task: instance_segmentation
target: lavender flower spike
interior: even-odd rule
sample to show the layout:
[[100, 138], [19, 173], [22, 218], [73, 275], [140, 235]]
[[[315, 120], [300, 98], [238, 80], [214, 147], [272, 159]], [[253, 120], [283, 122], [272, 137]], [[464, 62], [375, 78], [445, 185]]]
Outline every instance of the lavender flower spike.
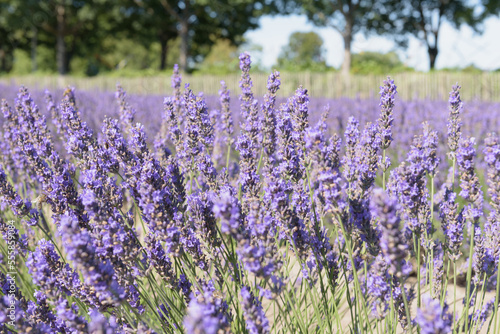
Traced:
[[397, 198], [391, 198], [381, 189], [374, 190], [371, 205], [371, 210], [373, 215], [379, 218], [379, 222], [381, 227], [381, 237], [380, 242], [381, 250], [388, 264], [388, 272], [397, 277], [401, 277], [408, 274], [403, 263], [408, 253], [408, 246], [404, 241], [403, 236], [399, 228], [400, 220], [397, 213], [398, 209]]
[[246, 325], [246, 327], [250, 334], [258, 334], [269, 333], [270, 329], [269, 322], [265, 315], [265, 313], [260, 302], [246, 286], [241, 289], [242, 303], [244, 310], [244, 314]]
[[486, 147], [483, 152], [485, 156], [485, 160], [488, 165], [487, 177], [488, 189], [488, 193], [490, 197], [490, 202], [492, 209], [488, 218], [485, 224], [486, 241], [489, 248], [490, 248], [495, 260], [496, 266], [498, 266], [500, 255], [500, 236], [498, 232], [500, 229], [500, 138], [493, 134], [491, 134], [486, 138], [485, 143]]
[[441, 307], [439, 300], [435, 300], [431, 299], [429, 295], [424, 295], [422, 302], [422, 307], [417, 310], [416, 321], [420, 328], [422, 334], [446, 334], [451, 333], [452, 329], [452, 315], [448, 311], [448, 307], [445, 303], [444, 307]]
[[383, 81], [383, 86], [380, 87], [380, 103], [381, 111], [380, 116], [377, 123], [378, 129], [381, 139], [381, 149], [383, 150], [387, 149], [390, 145], [393, 139], [392, 134], [392, 126], [394, 119], [393, 113], [395, 97], [397, 93], [397, 86], [393, 83], [395, 82], [388, 77], [386, 78], [388, 79]]
[[452, 86], [452, 90], [449, 95], [449, 116], [447, 125], [448, 129], [448, 146], [453, 154], [458, 148], [458, 144], [461, 137], [461, 126], [462, 124], [460, 118], [459, 118], [463, 108], [463, 104], [461, 100], [459, 91], [461, 87], [457, 85]]
[[221, 81], [221, 88], [219, 91], [219, 100], [221, 105], [222, 127], [224, 135], [224, 140], [227, 145], [232, 145], [233, 141], [232, 135], [234, 131], [233, 126], [233, 121], [230, 109], [230, 92], [227, 87], [225, 81]]

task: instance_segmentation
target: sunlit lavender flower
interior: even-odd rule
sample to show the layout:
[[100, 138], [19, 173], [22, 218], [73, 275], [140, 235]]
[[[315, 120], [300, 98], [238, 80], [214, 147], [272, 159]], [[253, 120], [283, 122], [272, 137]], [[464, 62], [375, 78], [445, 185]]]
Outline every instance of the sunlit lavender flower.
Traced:
[[11, 209], [16, 216], [25, 217], [26, 222], [28, 225], [33, 226], [37, 224], [39, 220], [39, 215], [38, 211], [34, 208], [29, 200], [23, 201], [22, 199], [10, 184], [7, 179], [7, 176], [2, 168], [0, 166], [0, 193], [8, 203], [10, 205]]
[[493, 249], [489, 248], [486, 238], [480, 226], [474, 224], [473, 228], [474, 236], [474, 251], [472, 265], [474, 270], [474, 274], [472, 278], [473, 283], [477, 285], [481, 284], [485, 275], [488, 276], [492, 275], [495, 266], [495, 262], [494, 253]]
[[268, 157], [272, 157], [275, 152], [276, 148], [276, 112], [275, 108], [276, 98], [276, 94], [280, 87], [281, 83], [280, 76], [280, 72], [275, 71], [269, 75], [267, 83], [267, 87], [268, 91], [264, 97], [264, 102], [262, 106], [262, 111], [264, 116], [263, 127], [263, 145], [266, 151]]
[[126, 333], [120, 329], [120, 325], [119, 325], [115, 316], [110, 316], [108, 320], [104, 315], [97, 310], [93, 309], [89, 311], [89, 315], [91, 320], [88, 327], [89, 333], [109, 334], [113, 334]]
[[214, 129], [209, 117], [207, 106], [204, 100], [200, 97], [196, 97], [187, 85], [184, 97], [187, 112], [186, 117], [185, 142], [185, 149], [189, 152], [189, 156], [195, 161], [198, 154], [206, 147], [212, 147], [214, 140]]
[[182, 105], [182, 94], [181, 89], [182, 77], [180, 73], [179, 72], [179, 68], [178, 64], [174, 64], [173, 69], [173, 73], [171, 77], [171, 86], [173, 89], [173, 103], [175, 108], [175, 112], [179, 120], [180, 125], [184, 124], [184, 115], [182, 115], [181, 110], [183, 106]]
[[292, 102], [293, 113], [294, 133], [295, 138], [299, 144], [299, 149], [303, 150], [305, 147], [305, 131], [309, 124], [308, 118], [309, 116], [309, 98], [307, 90], [300, 86], [296, 91], [293, 97]]
[[485, 142], [486, 147], [483, 152], [485, 156], [485, 160], [488, 165], [487, 177], [488, 189], [488, 193], [490, 197], [490, 202], [492, 209], [484, 226], [485, 230], [487, 247], [491, 250], [495, 259], [496, 266], [498, 266], [500, 255], [500, 235], [498, 232], [500, 229], [500, 139], [495, 135], [490, 134], [486, 139]]
[[445, 244], [449, 252], [449, 257], [453, 260], [457, 261], [461, 254], [460, 249], [463, 239], [463, 231], [465, 223], [462, 212], [464, 211], [457, 212], [458, 208], [458, 203], [456, 203], [456, 194], [448, 188], [446, 188], [443, 202], [440, 205], [440, 216], [442, 220], [442, 226], [445, 237]]
[[57, 303], [56, 307], [57, 317], [64, 322], [67, 327], [71, 329], [72, 332], [88, 332], [88, 323], [84, 317], [79, 316], [79, 307], [74, 303], [70, 305], [68, 301], [64, 299], [60, 299]]
[[216, 290], [212, 281], [209, 281], [205, 284], [201, 283], [202, 291], [198, 291], [192, 294], [190, 300], [185, 318], [183, 323], [187, 334], [210, 334], [229, 333], [230, 331], [231, 316], [228, 305], [222, 298], [217, 290]]
[[238, 86], [241, 88], [242, 94], [240, 95], [241, 107], [242, 116], [247, 119], [250, 114], [254, 97], [252, 90], [253, 84], [249, 74], [251, 66], [251, 61], [250, 56], [247, 52], [240, 54], [239, 59], [239, 66], [242, 72], [240, 81]]
[[10, 224], [5, 223], [2, 217], [0, 217], [0, 231], [4, 240], [7, 245], [12, 245], [13, 241], [14, 250], [9, 247], [10, 251], [13, 251], [15, 256], [19, 255], [25, 257], [28, 250], [28, 241], [27, 234], [20, 234], [20, 231], [14, 226]]
[[396, 198], [390, 198], [381, 188], [374, 191], [371, 204], [370, 204], [373, 214], [378, 218], [381, 229], [380, 245], [382, 253], [388, 264], [388, 272], [397, 277], [401, 277], [408, 274], [410, 272], [405, 272], [403, 263], [408, 253], [408, 246], [405, 242], [402, 234], [399, 228], [400, 220], [398, 213], [398, 206]]
[[225, 81], [221, 81], [221, 88], [219, 91], [219, 99], [221, 107], [222, 129], [224, 136], [225, 134], [224, 140], [227, 145], [231, 145], [233, 141], [232, 135], [234, 131], [233, 126], [233, 122], [232, 115], [230, 109], [230, 92], [227, 87]]
[[444, 254], [443, 249], [441, 244], [438, 240], [437, 243], [434, 247], [433, 255], [434, 254], [432, 273], [429, 274], [433, 276], [432, 277], [431, 298], [439, 299], [441, 295], [444, 271]]
[[441, 307], [439, 299], [431, 299], [429, 295], [424, 295], [422, 301], [422, 307], [417, 310], [416, 322], [420, 327], [422, 334], [446, 334], [451, 333], [453, 323], [452, 314], [448, 312], [448, 305], [445, 303], [444, 307]]
[[453, 154], [458, 148], [459, 141], [461, 137], [461, 124], [460, 115], [463, 110], [463, 104], [461, 100], [459, 91], [461, 87], [457, 85], [452, 86], [452, 90], [449, 95], [449, 114], [447, 126], [448, 128], [448, 146]]
[[364, 193], [370, 189], [374, 183], [377, 171], [379, 155], [380, 139], [377, 135], [377, 128], [375, 124], [366, 124], [366, 126], [362, 134], [357, 151], [359, 166], [358, 165], [359, 173], [359, 186]]
[[387, 263], [383, 255], [379, 254], [375, 259], [367, 275], [366, 282], [367, 292], [373, 299], [371, 307], [372, 314], [378, 319], [383, 319], [386, 315], [390, 305], [389, 305], [391, 290], [390, 284], [391, 278], [387, 271]]
[[474, 160], [476, 156], [476, 151], [474, 147], [475, 143], [475, 138], [464, 138], [460, 140], [458, 149], [456, 153], [457, 161], [460, 171], [460, 185], [461, 189], [460, 196], [466, 200], [469, 204], [465, 207], [465, 216], [472, 224], [477, 224], [478, 220], [483, 214], [483, 194], [478, 176], [476, 174]]
[[483, 326], [488, 318], [494, 310], [495, 306], [495, 298], [493, 298], [484, 305], [482, 309], [478, 309], [474, 314], [469, 315], [468, 319], [469, 321], [469, 328], [473, 328], [473, 324], [475, 325], [476, 333], [480, 333]]
[[296, 181], [301, 179], [304, 171], [304, 167], [301, 163], [304, 152], [300, 148], [297, 144], [295, 129], [294, 129], [290, 107], [291, 101], [286, 104], [283, 104], [278, 115], [277, 124], [278, 146], [277, 157], [279, 164], [279, 172], [285, 177]]
[[421, 141], [422, 149], [423, 150], [425, 159], [423, 163], [424, 163], [427, 172], [431, 177], [435, 177], [440, 160], [437, 155], [438, 138], [437, 131], [431, 130], [429, 124], [426, 122], [424, 122], [423, 127], [423, 133]]
[[257, 166], [253, 156], [254, 147], [253, 143], [247, 134], [243, 133], [237, 138], [236, 147], [240, 154], [240, 172], [238, 182], [244, 195], [242, 205], [244, 210], [248, 211], [248, 202], [253, 198], [257, 198], [261, 186], [260, 177], [257, 171]]
[[350, 117], [347, 124], [344, 136], [345, 136], [345, 142], [346, 152], [342, 160], [342, 164], [344, 167], [344, 176], [349, 183], [348, 192], [348, 196], [350, 197], [351, 188], [351, 184], [356, 180], [357, 167], [356, 158], [356, 147], [359, 141], [360, 132], [359, 131], [359, 123], [354, 117]]
[[[381, 111], [380, 116], [377, 123], [378, 129], [381, 139], [381, 149], [383, 150], [387, 149], [390, 145], [393, 139], [392, 132], [392, 126], [394, 119], [393, 113], [395, 97], [397, 93], [397, 86], [393, 83], [395, 82], [388, 77], [386, 78], [388, 79], [383, 81], [383, 86], [380, 86], [380, 90], [379, 94], [381, 95], [380, 100], [379, 106], [381, 107]], [[386, 166], [388, 167], [383, 170], [385, 170], [390, 166]]]
[[65, 323], [56, 317], [56, 315], [52, 312], [48, 303], [47, 302], [47, 296], [41, 292], [35, 290], [34, 296], [37, 302], [29, 301], [27, 306], [26, 312], [28, 316], [27, 318], [30, 323], [40, 323], [48, 325], [51, 329], [50, 333], [61, 332], [71, 332], [70, 328], [66, 327]]
[[213, 204], [211, 200], [209, 200], [206, 192], [196, 192], [187, 196], [187, 211], [190, 215], [190, 222], [203, 237], [208, 244], [215, 248], [220, 245], [220, 238], [218, 238], [216, 221], [213, 212]]
[[127, 101], [127, 92], [123, 89], [121, 85], [117, 84], [115, 96], [117, 103], [119, 107], [119, 113], [121, 125], [123, 130], [126, 135], [129, 135], [130, 130], [133, 125], [134, 121], [134, 117], [136, 112], [130, 105]]
[[220, 219], [221, 225], [221, 232], [230, 235], [237, 240], [245, 239], [245, 231], [242, 222], [242, 218], [241, 208], [236, 195], [236, 190], [229, 186], [224, 186], [221, 190], [218, 197], [215, 201], [213, 207], [213, 211], [216, 218]]
[[98, 258], [96, 249], [93, 245], [92, 238], [86, 230], [80, 230], [78, 226], [78, 221], [74, 216], [68, 215], [63, 215], [60, 222], [63, 241], [66, 248], [68, 259], [76, 264], [83, 276], [85, 284], [94, 288], [98, 295], [100, 301], [104, 304], [117, 305], [125, 298], [125, 292], [116, 280], [114, 268], [110, 262], [103, 262]]
[[429, 166], [427, 163], [429, 159], [428, 155], [430, 151], [425, 149], [422, 144], [422, 136], [415, 136], [410, 152], [408, 154], [406, 161], [402, 163], [399, 167], [392, 171], [388, 186], [390, 193], [397, 197], [402, 207], [405, 217], [405, 225], [407, 228], [407, 235], [411, 232], [416, 233], [421, 237], [430, 234], [432, 226], [430, 216], [430, 207], [428, 201], [429, 194], [426, 186], [427, 182], [426, 176]]
[[244, 311], [244, 315], [247, 329], [249, 333], [254, 334], [269, 333], [270, 329], [269, 322], [265, 315], [265, 313], [260, 302], [253, 294], [250, 289], [245, 286], [241, 287], [241, 295], [242, 299], [241, 303], [243, 307]]

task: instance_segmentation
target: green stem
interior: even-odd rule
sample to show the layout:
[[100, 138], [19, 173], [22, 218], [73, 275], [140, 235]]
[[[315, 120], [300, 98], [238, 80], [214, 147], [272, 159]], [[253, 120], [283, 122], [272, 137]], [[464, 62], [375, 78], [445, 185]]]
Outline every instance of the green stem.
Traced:
[[412, 332], [412, 328], [410, 312], [408, 301], [406, 295], [403, 278], [401, 276], [399, 279], [401, 288], [401, 292], [402, 294], [405, 307], [405, 310], [407, 318], [409, 333], [411, 334]]
[[472, 232], [470, 237], [471, 239], [470, 243], [469, 260], [467, 274], [467, 282], [466, 280], [467, 287], [466, 291], [467, 291], [465, 299], [466, 303], [465, 308], [465, 315], [464, 319], [465, 327], [465, 333], [467, 333], [469, 328], [468, 318], [469, 312], [469, 307], [470, 303], [469, 299], [470, 293], [470, 287], [472, 271], [472, 262], [474, 246], [474, 238], [475, 234], [474, 225], [472, 225]]
[[[453, 321], [455, 324], [456, 320], [456, 292], [457, 282], [456, 277], [457, 279], [456, 264], [456, 260], [453, 261], [454, 273], [454, 281], [453, 306]], [[455, 325], [453, 329], [453, 332], [454, 334], [457, 326]]]
[[230, 156], [231, 147], [230, 143], [228, 143], [228, 147], [226, 161], [226, 169], [228, 169], [229, 168]]
[[488, 333], [493, 320], [494, 318], [494, 329], [493, 333], [497, 333], [497, 324], [499, 309], [498, 305], [499, 305], [500, 285], [500, 273], [498, 269], [497, 267], [497, 275], [496, 290], [496, 294], [494, 308], [494, 315], [491, 319], [488, 326]]
[[[384, 168], [382, 175], [383, 190], [385, 191], [386, 189], [386, 169]], [[386, 156], [386, 150], [384, 149], [383, 151], [382, 164], [385, 164]], [[385, 165], [384, 166], [385, 168]]]

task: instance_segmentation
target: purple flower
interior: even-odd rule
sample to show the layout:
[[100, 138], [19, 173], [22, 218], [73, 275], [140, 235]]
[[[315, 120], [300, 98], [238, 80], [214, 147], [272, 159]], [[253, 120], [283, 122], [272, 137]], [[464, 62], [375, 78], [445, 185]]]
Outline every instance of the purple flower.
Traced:
[[481, 216], [483, 215], [483, 194], [478, 176], [476, 174], [475, 169], [474, 158], [476, 157], [475, 142], [475, 138], [464, 138], [460, 140], [458, 149], [456, 153], [457, 162], [460, 170], [460, 185], [461, 189], [460, 196], [464, 198], [469, 203], [465, 209], [465, 216], [471, 223], [476, 224]]
[[461, 254], [460, 249], [463, 239], [463, 231], [465, 223], [462, 212], [464, 211], [457, 212], [458, 208], [458, 204], [456, 202], [456, 194], [447, 188], [445, 190], [444, 199], [440, 205], [440, 216], [442, 220], [442, 226], [445, 237], [445, 244], [449, 252], [450, 259], [457, 261]]
[[418, 309], [415, 321], [420, 327], [422, 334], [446, 334], [451, 333], [452, 329], [453, 322], [452, 315], [448, 311], [448, 307], [445, 302], [444, 307], [441, 307], [439, 300], [431, 299], [429, 295], [424, 295], [422, 301], [422, 307]]
[[229, 333], [230, 329], [231, 317], [228, 305], [221, 297], [219, 297], [212, 281], [209, 281], [205, 284], [201, 283], [202, 289], [201, 291], [197, 291], [191, 295], [191, 299], [189, 303], [186, 316], [183, 323], [187, 334], [208, 334]]
[[296, 91], [293, 97], [292, 102], [293, 113], [294, 123], [294, 132], [295, 138], [299, 143], [299, 148], [303, 150], [305, 146], [305, 132], [308, 125], [309, 107], [308, 109], [309, 102], [309, 98], [307, 90], [300, 86]]
[[10, 184], [7, 179], [7, 177], [3, 169], [0, 167], [0, 193], [9, 204], [13, 212], [16, 216], [25, 217], [27, 225], [34, 226], [38, 223], [39, 218], [39, 214], [37, 210], [33, 208], [31, 202], [27, 200], [23, 201], [22, 199]]
[[289, 109], [292, 102], [288, 100], [288, 103], [282, 106], [279, 114], [278, 115], [277, 125], [278, 145], [277, 157], [279, 164], [279, 170], [283, 177], [297, 181], [302, 178], [304, 171], [304, 167], [301, 162], [303, 158], [303, 149], [301, 149], [297, 142], [297, 135], [293, 125], [291, 110]]
[[266, 151], [268, 157], [272, 157], [274, 155], [276, 148], [276, 112], [275, 108], [276, 100], [276, 94], [281, 85], [280, 72], [275, 71], [269, 75], [267, 83], [267, 87], [268, 91], [264, 97], [264, 102], [262, 106], [262, 111], [264, 116], [263, 127], [263, 145]]
[[121, 330], [119, 325], [115, 316], [112, 316], [108, 319], [102, 314], [97, 310], [93, 309], [88, 312], [91, 320], [88, 326], [89, 333], [111, 334], [126, 333]]
[[495, 259], [496, 266], [498, 266], [500, 255], [500, 235], [498, 232], [500, 229], [500, 143], [499, 138], [495, 135], [490, 134], [485, 141], [486, 146], [483, 152], [485, 156], [485, 160], [488, 166], [487, 174], [488, 192], [492, 209], [485, 224], [485, 230], [487, 247], [491, 250]]
[[449, 95], [449, 114], [447, 126], [448, 130], [448, 145], [450, 149], [453, 153], [458, 149], [458, 145], [461, 138], [461, 128], [462, 124], [460, 119], [460, 115], [463, 110], [463, 104], [461, 100], [459, 91], [461, 87], [457, 85], [452, 86], [452, 90]]
[[242, 299], [241, 303], [243, 307], [244, 311], [244, 315], [247, 329], [249, 333], [254, 334], [269, 333], [270, 329], [269, 322], [265, 315], [265, 313], [261, 303], [245, 285], [241, 289], [241, 295]]
[[125, 134], [129, 135], [134, 122], [134, 117], [136, 112], [130, 105], [127, 101], [127, 92], [123, 89], [121, 85], [117, 84], [115, 96], [117, 103], [119, 107], [119, 111], [120, 121]]
[[232, 115], [230, 109], [230, 92], [227, 87], [225, 81], [221, 81], [221, 88], [219, 91], [219, 99], [221, 107], [222, 125], [222, 131], [224, 135], [224, 141], [227, 145], [231, 145], [234, 139], [232, 137], [234, 131], [233, 126], [233, 122]]
[[230, 186], [223, 186], [213, 206], [214, 217], [220, 219], [221, 227], [221, 232], [225, 234], [229, 234], [237, 240], [245, 239], [245, 231], [242, 222], [242, 218], [241, 208], [236, 195], [236, 190]]
[[382, 253], [388, 265], [388, 272], [396, 277], [400, 277], [409, 274], [409, 272], [405, 272], [404, 261], [408, 253], [408, 246], [405, 242], [402, 234], [399, 228], [400, 223], [400, 219], [397, 213], [398, 211], [398, 204], [396, 198], [390, 198], [381, 188], [374, 191], [371, 204], [370, 204], [373, 215], [378, 218], [381, 229], [380, 245]]
[[392, 132], [392, 126], [394, 119], [393, 113], [395, 97], [397, 93], [397, 86], [393, 83], [395, 82], [388, 77], [386, 78], [388, 79], [383, 81], [383, 86], [381, 86], [379, 94], [381, 95], [379, 105], [381, 108], [380, 116], [377, 123], [378, 129], [379, 134], [381, 138], [381, 149], [383, 150], [387, 149], [390, 145], [393, 139]]

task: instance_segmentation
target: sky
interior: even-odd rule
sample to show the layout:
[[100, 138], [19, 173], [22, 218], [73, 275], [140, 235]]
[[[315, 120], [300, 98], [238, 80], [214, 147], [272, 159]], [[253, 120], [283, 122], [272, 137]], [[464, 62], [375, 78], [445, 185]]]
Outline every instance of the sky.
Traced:
[[[482, 35], [475, 33], [469, 27], [463, 26], [458, 31], [449, 24], [443, 21], [438, 42], [439, 52], [436, 64], [437, 69], [452, 67], [465, 67], [472, 64], [484, 70], [494, 70], [500, 68], [500, 18], [496, 17], [487, 19], [484, 23], [484, 31]], [[328, 65], [340, 68], [343, 58], [343, 42], [339, 33], [332, 28], [318, 28], [308, 22], [305, 15], [292, 15], [288, 16], [263, 16], [260, 20], [260, 28], [246, 33], [246, 37], [250, 43], [261, 45], [264, 50], [260, 53], [250, 52], [264, 67], [269, 68], [274, 65], [281, 50], [288, 42], [289, 36], [295, 31], [306, 32], [313, 31], [319, 34], [324, 41], [325, 55]], [[366, 38], [362, 33], [354, 36], [351, 52], [356, 53], [366, 51], [385, 52], [396, 51], [404, 63], [420, 71], [429, 71], [429, 62], [426, 47], [421, 41], [414, 38], [410, 39], [409, 48], [405, 50], [401, 49], [393, 42], [389, 38], [371, 35]]]

